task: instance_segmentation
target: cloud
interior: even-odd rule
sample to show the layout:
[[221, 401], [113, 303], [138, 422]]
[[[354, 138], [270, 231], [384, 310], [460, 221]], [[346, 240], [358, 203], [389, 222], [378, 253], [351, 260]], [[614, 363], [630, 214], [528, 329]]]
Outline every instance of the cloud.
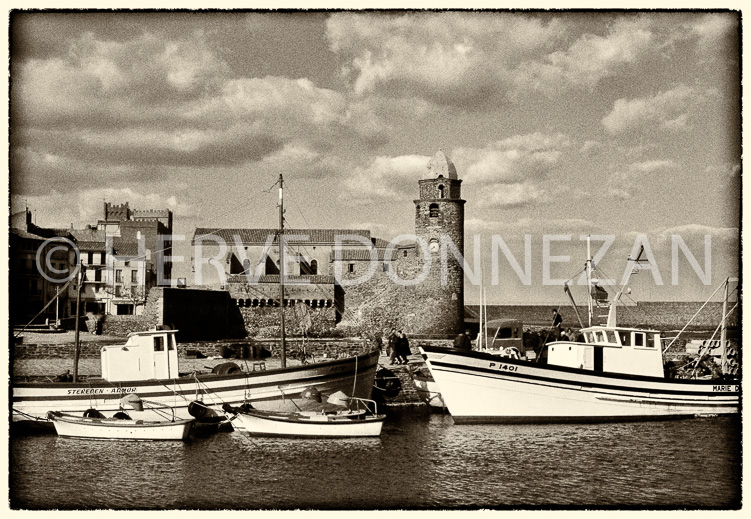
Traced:
[[645, 179], [659, 174], [663, 172], [669, 172], [674, 171], [680, 166], [672, 160], [647, 160], [638, 162], [631, 163], [622, 168], [617, 169], [611, 174], [607, 185], [608, 187], [607, 194], [613, 198], [620, 200], [631, 200], [641, 190]]
[[101, 41], [89, 33], [75, 40], [64, 54], [54, 57], [26, 59], [14, 64], [11, 97], [11, 161], [17, 186], [37, 185], [44, 176], [32, 166], [43, 165], [43, 170], [60, 172], [69, 179], [81, 172], [91, 173], [90, 181], [106, 183], [119, 172], [135, 177], [152, 175], [162, 167], [223, 167], [255, 162], [288, 146], [323, 151], [330, 149], [333, 142], [352, 142], [367, 148], [383, 143], [385, 126], [369, 105], [330, 89], [320, 88], [306, 78], [292, 79], [282, 77], [246, 78], [232, 77], [229, 66], [213, 51], [201, 30], [175, 39], [149, 34], [123, 41]]
[[714, 94], [712, 90], [703, 92], [695, 88], [684, 85], [679, 85], [672, 89], [658, 93], [652, 96], [629, 99], [622, 98], [615, 101], [610, 113], [603, 117], [602, 122], [608, 132], [612, 134], [617, 134], [652, 127], [659, 127], [672, 130], [689, 128], [688, 119], [692, 110], [705, 101], [707, 97]]
[[176, 218], [189, 218], [195, 216], [196, 210], [194, 206], [181, 202], [174, 194], [165, 194], [138, 191], [130, 188], [94, 188], [80, 191], [76, 193], [64, 193], [53, 191], [49, 194], [23, 197], [14, 196], [11, 204], [22, 211], [25, 203], [34, 211], [37, 225], [44, 227], [68, 228], [72, 225], [76, 228], [83, 228], [88, 224], [94, 224], [103, 217], [103, 201], [120, 204], [128, 201], [130, 208], [139, 210], [154, 209], [167, 209], [172, 210]]
[[378, 203], [384, 200], [396, 200], [403, 201], [414, 195], [415, 185], [423, 176], [431, 157], [416, 155], [406, 155], [394, 157], [376, 156], [368, 165], [354, 167], [351, 175], [344, 182], [345, 191], [342, 195], [342, 202], [349, 204], [363, 204]]
[[522, 182], [510, 184], [491, 184], [483, 187], [483, 195], [476, 200], [476, 206], [481, 209], [521, 207], [538, 203], [544, 201], [546, 196], [546, 190], [540, 186], [529, 182]]
[[561, 163], [565, 150], [572, 144], [565, 134], [545, 134], [536, 132], [531, 134], [513, 136], [503, 140], [492, 143], [484, 148], [458, 148], [452, 155], [461, 177], [469, 184], [512, 183], [525, 181], [542, 180]]
[[327, 35], [332, 51], [348, 61], [343, 72], [350, 80], [354, 91], [359, 94], [374, 93], [396, 97], [414, 96], [427, 99], [438, 104], [468, 108], [475, 108], [503, 90], [505, 85], [510, 85], [507, 75], [519, 61], [549, 47], [563, 35], [563, 26], [558, 20], [533, 16], [496, 13], [415, 13], [396, 15], [377, 15], [357, 13], [333, 14], [327, 22]]
[[568, 49], [556, 51], [540, 58], [528, 61], [518, 68], [515, 80], [520, 89], [529, 87], [550, 93], [564, 88], [577, 87], [594, 88], [602, 79], [614, 75], [621, 67], [635, 63], [650, 51], [653, 45], [654, 36], [650, 28], [650, 18], [641, 16], [618, 19], [612, 25], [607, 34], [602, 36], [589, 33], [582, 34]]

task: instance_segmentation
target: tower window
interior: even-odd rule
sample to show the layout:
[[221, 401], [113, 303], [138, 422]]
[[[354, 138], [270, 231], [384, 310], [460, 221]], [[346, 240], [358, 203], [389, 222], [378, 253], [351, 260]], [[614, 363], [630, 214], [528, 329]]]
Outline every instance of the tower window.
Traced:
[[420, 205], [417, 205], [416, 208], [416, 216], [419, 217], [420, 215]]
[[438, 204], [431, 204], [429, 207], [429, 216], [432, 217], [438, 217], [439, 215], [439, 208]]
[[310, 264], [310, 274], [313, 275], [317, 275], [318, 271], [318, 264], [317, 260], [312, 260]]
[[438, 188], [438, 198], [442, 199], [445, 198], [444, 186], [443, 185], [439, 185]]
[[354, 267], [355, 267], [354, 263], [349, 263], [348, 267], [348, 271], [351, 273], [355, 272], [354, 271]]
[[403, 256], [406, 257], [408, 256], [408, 251], [406, 250], [403, 251]]

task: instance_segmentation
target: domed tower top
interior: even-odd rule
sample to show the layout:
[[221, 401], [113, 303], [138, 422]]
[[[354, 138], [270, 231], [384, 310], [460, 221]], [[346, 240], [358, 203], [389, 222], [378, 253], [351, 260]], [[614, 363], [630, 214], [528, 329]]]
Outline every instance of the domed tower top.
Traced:
[[440, 148], [429, 162], [427, 168], [427, 172], [423, 177], [423, 179], [434, 179], [443, 177], [444, 178], [453, 179], [457, 180], [458, 178], [457, 172], [454, 164], [444, 153]]

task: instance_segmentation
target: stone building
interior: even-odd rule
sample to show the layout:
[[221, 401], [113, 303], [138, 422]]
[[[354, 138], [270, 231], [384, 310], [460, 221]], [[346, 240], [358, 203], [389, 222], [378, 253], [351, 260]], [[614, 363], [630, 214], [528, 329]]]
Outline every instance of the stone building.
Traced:
[[[63, 240], [71, 240], [71, 235], [66, 231], [39, 227], [32, 222], [31, 212], [27, 209], [11, 215], [11, 227], [9, 235], [9, 294], [12, 299], [9, 303], [9, 316], [11, 324], [15, 325], [38, 324], [68, 317], [67, 291], [59, 292], [64, 285], [63, 279], [68, 268], [68, 253]], [[61, 241], [49, 241], [57, 238]]]
[[[318, 322], [320, 327], [347, 326], [365, 334], [377, 334], [393, 326], [412, 334], [447, 337], [453, 335], [463, 327], [464, 276], [462, 263], [464, 240], [464, 202], [461, 198], [461, 182], [451, 161], [440, 149], [429, 162], [426, 172], [418, 182], [419, 198], [415, 200], [415, 233], [417, 243], [393, 243], [374, 237], [366, 230], [326, 229], [286, 229], [285, 268], [285, 307], [306, 306], [305, 312], [289, 312], [293, 324], [299, 314]], [[227, 290], [242, 312], [249, 331], [258, 327], [250, 322], [261, 320], [271, 327], [274, 321], [260, 317], [277, 315], [268, 310], [279, 305], [279, 245], [275, 229], [217, 229], [197, 228], [193, 238], [193, 270], [196, 283], [205, 288]]]
[[[168, 210], [132, 210], [127, 202], [119, 205], [104, 202], [103, 216], [95, 226], [88, 225], [85, 229], [69, 230], [80, 252], [85, 276], [81, 297], [82, 311], [100, 314], [125, 315], [139, 315], [143, 310], [149, 290], [158, 284], [160, 275], [164, 279], [171, 279], [172, 265], [169, 259], [171, 255], [173, 214]], [[76, 287], [70, 287], [71, 313], [75, 311]], [[75, 264], [75, 255], [71, 253], [70, 264]]]

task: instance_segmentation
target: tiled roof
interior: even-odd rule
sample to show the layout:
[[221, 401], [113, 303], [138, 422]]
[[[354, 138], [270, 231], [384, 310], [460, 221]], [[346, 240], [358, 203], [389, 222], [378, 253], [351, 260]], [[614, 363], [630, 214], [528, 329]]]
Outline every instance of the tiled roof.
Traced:
[[47, 238], [19, 229], [11, 229], [11, 233], [19, 237], [19, 238], [36, 240], [43, 241], [47, 239]]
[[86, 242], [92, 243], [99, 242], [104, 246], [105, 238], [105, 230], [89, 229], [71, 229], [67, 230], [77, 243]]
[[76, 245], [80, 251], [105, 252], [105, 242], [93, 241], [76, 241]]
[[[277, 229], [250, 229], [228, 228], [223, 229], [217, 228], [197, 228], [193, 237], [192, 244], [195, 244], [197, 238], [208, 236], [215, 236], [220, 238], [230, 245], [234, 245], [235, 237], [244, 245], [265, 245], [268, 239], [274, 239], [277, 233]], [[334, 229], [285, 229], [285, 235], [308, 236], [307, 241], [300, 241], [301, 244], [311, 244], [334, 245], [336, 236], [351, 235], [361, 236], [370, 242], [370, 230]], [[344, 244], [359, 244], [358, 240], [340, 240]], [[213, 243], [209, 237], [202, 241], [207, 244]], [[293, 239], [291, 243], [298, 241]]]
[[[330, 261], [334, 261], [338, 259], [342, 261], [371, 261], [372, 258], [371, 253], [373, 253], [376, 261], [385, 261], [385, 249], [369, 249], [361, 248], [359, 249], [344, 249], [340, 251], [332, 251], [330, 254]], [[393, 260], [396, 255], [396, 250], [392, 249], [389, 260]]]

